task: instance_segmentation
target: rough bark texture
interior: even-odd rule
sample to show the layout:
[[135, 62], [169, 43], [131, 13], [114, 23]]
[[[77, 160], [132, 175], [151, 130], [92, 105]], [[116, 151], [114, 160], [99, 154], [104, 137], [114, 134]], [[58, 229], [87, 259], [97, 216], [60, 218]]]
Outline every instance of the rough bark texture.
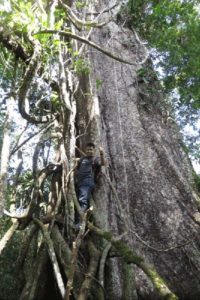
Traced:
[[[117, 202], [109, 186], [106, 182], [95, 195], [99, 218], [100, 226], [111, 228], [113, 232], [122, 233], [125, 229], [125, 222], [129, 228], [127, 240], [128, 244], [135, 249], [138, 254], [142, 254], [152, 264], [168, 283], [170, 287], [181, 299], [198, 299], [200, 294], [199, 273], [200, 263], [198, 254], [199, 244], [199, 226], [195, 220], [194, 215], [198, 210], [197, 197], [192, 190], [191, 166], [181, 144], [181, 138], [176, 125], [172, 121], [164, 119], [165, 113], [163, 106], [164, 102], [162, 94], [158, 92], [150, 96], [146, 95], [142, 100], [140, 92], [142, 83], [138, 83], [136, 72], [136, 68], [115, 61], [94, 50], [90, 50], [90, 56], [92, 69], [91, 80], [93, 84], [95, 102], [97, 96], [99, 102], [101, 119], [97, 114], [92, 121], [97, 124], [96, 133], [100, 129], [99, 139], [106, 149], [112, 181], [117, 191], [126, 220], [122, 221], [117, 217]], [[143, 46], [138, 44], [132, 31], [124, 26], [112, 22], [100, 31], [96, 29], [92, 36], [92, 40], [101, 45], [108, 45], [112, 50], [131, 60], [140, 61], [144, 55]], [[115, 259], [110, 260], [109, 299], [121, 299], [123, 275]], [[138, 294], [147, 299], [156, 299], [154, 292], [143, 272], [135, 269]], [[101, 87], [95, 91], [95, 79], [103, 81]], [[164, 249], [178, 246], [183, 245], [170, 251], [157, 251], [151, 248]], [[151, 86], [157, 88], [156, 83], [152, 81]], [[107, 6], [106, 1], [98, 1]], [[138, 239], [135, 232], [145, 243]], [[149, 244], [152, 248], [145, 245]]]
[[[187, 156], [183, 151], [181, 137], [177, 126], [170, 116], [159, 84], [153, 74], [151, 63], [147, 58], [147, 50], [133, 29], [128, 28], [125, 21], [122, 25], [117, 16], [117, 5], [112, 10], [107, 8], [114, 5], [115, 1], [101, 0], [103, 1], [88, 1], [82, 10], [73, 7], [80, 19], [84, 21], [88, 15], [95, 16], [104, 9], [100, 22], [113, 19], [103, 27], [91, 29], [89, 35], [87, 29], [72, 26], [72, 32], [83, 37], [90, 36], [91, 41], [107, 50], [100, 52], [95, 48], [90, 48], [91, 42], [82, 48], [82, 38], [71, 41], [69, 52], [69, 41], [73, 34], [61, 35], [59, 59], [55, 50], [55, 68], [60, 70], [55, 82], [56, 102], [51, 99], [52, 110], [50, 116], [42, 110], [35, 114], [26, 112], [24, 102], [30, 91], [33, 79], [43, 55], [38, 40], [33, 45], [34, 50], [19, 90], [19, 111], [22, 117], [35, 124], [53, 121], [46, 126], [57, 138], [52, 149], [57, 151], [54, 163], [47, 160], [41, 171], [33, 167], [34, 180], [27, 196], [27, 209], [23, 215], [7, 214], [19, 221], [19, 229], [27, 235], [20, 252], [27, 258], [18, 258], [18, 264], [24, 267], [20, 291], [22, 299], [89, 299], [93, 300], [158, 299], [200, 299], [200, 278], [198, 274], [200, 269], [199, 246], [198, 197], [193, 189], [193, 183], [191, 166]], [[74, 225], [74, 209], [81, 210], [77, 200], [72, 174], [75, 154], [79, 157], [88, 141], [94, 142], [105, 149], [107, 164], [92, 196], [91, 204], [94, 208], [80, 214], [81, 225], [78, 233]], [[77, 67], [80, 61], [90, 62], [90, 72], [78, 72]], [[150, 69], [148, 82], [139, 77], [138, 71], [141, 67]], [[25, 231], [33, 218], [39, 227]], [[113, 55], [127, 61], [132, 61], [130, 65], [114, 60]], [[34, 166], [37, 166], [40, 152], [35, 154]], [[70, 9], [66, 7], [70, 21], [73, 15]], [[82, 56], [77, 58], [77, 51], [83, 49]], [[46, 9], [56, 5], [58, 1], [53, 1]], [[48, 34], [53, 34], [54, 30], [48, 30]], [[72, 6], [77, 1], [69, 1]], [[112, 55], [105, 56], [108, 50]], [[76, 55], [70, 55], [76, 49]]]

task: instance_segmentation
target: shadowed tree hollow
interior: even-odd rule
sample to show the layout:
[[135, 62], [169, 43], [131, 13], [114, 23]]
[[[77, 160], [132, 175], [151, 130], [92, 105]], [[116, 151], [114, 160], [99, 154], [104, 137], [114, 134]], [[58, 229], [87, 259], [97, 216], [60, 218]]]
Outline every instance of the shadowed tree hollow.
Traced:
[[[121, 1], [19, 1], [5, 1], [0, 18], [0, 36], [2, 64], [1, 68], [3, 125], [1, 136], [0, 210], [3, 229], [0, 245], [0, 276], [5, 277], [2, 287], [1, 299], [39, 300], [50, 299], [104, 300], [131, 299], [199, 299], [200, 294], [199, 225], [199, 199], [194, 185], [191, 164], [184, 150], [178, 127], [169, 114], [170, 107], [165, 98], [161, 85], [153, 71], [147, 48], [135, 30], [127, 21]], [[84, 155], [85, 147], [88, 142], [95, 143], [97, 155], [99, 146], [104, 148], [106, 161], [90, 200], [90, 207], [86, 212], [82, 212], [76, 193], [74, 176], [77, 160]], [[149, 81], [144, 80], [140, 72], [145, 67], [149, 73]], [[79, 215], [81, 226], [76, 228], [74, 215]]]

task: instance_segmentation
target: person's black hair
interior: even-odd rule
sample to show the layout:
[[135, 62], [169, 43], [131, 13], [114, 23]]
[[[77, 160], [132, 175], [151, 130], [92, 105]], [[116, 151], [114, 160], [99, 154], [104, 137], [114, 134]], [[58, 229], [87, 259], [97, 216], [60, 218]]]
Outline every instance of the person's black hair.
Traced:
[[95, 148], [95, 144], [91, 142], [88, 142], [86, 145], [86, 147], [91, 147]]

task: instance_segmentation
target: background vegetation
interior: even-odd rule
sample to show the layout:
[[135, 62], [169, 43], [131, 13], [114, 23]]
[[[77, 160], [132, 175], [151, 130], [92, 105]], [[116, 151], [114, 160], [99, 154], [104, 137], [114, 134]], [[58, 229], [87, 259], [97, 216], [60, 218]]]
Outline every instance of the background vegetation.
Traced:
[[200, 30], [200, 8], [199, 1], [193, 0], [170, 0], [156, 1], [129, 0], [128, 5], [128, 11], [131, 16], [128, 22], [139, 31], [144, 40], [146, 40], [151, 50], [151, 55], [157, 75], [162, 81], [164, 90], [169, 96], [172, 105], [174, 109], [174, 113], [182, 129], [186, 128], [186, 125], [190, 125], [195, 131], [187, 129], [184, 133], [185, 140], [192, 158], [200, 162], [200, 153], [199, 149], [200, 145], [200, 126], [199, 122], [200, 110], [200, 42], [199, 34]]

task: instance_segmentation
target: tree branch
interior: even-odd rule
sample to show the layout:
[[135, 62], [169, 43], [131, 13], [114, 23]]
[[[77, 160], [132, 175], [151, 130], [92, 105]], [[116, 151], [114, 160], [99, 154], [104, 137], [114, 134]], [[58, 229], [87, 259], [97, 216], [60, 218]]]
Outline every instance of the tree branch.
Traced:
[[88, 222], [88, 228], [94, 232], [98, 235], [104, 238], [112, 244], [121, 255], [123, 258], [128, 264], [132, 263], [136, 265], [141, 269], [144, 271], [144, 272], [149, 278], [153, 284], [160, 296], [165, 299], [172, 300], [178, 300], [177, 296], [170, 291], [170, 290], [164, 281], [159, 275], [155, 269], [149, 264], [145, 263], [144, 258], [140, 256], [139, 256], [132, 250], [122, 241], [118, 239], [113, 237], [111, 233], [109, 232], [104, 231], [94, 226], [92, 223]]
[[54, 123], [50, 123], [48, 126], [46, 125], [40, 129], [40, 130], [35, 133], [34, 133], [18, 145], [16, 144], [13, 148], [10, 154], [10, 157], [17, 151], [25, 144], [34, 137], [39, 134], [43, 131], [45, 132], [54, 125], [52, 124]]
[[1, 254], [6, 245], [13, 235], [19, 224], [18, 221], [14, 221], [12, 225], [8, 230], [0, 241], [0, 254]]
[[128, 61], [116, 56], [116, 55], [102, 48], [95, 43], [88, 40], [80, 36], [74, 34], [70, 32], [55, 30], [43, 30], [36, 33], [34, 33], [34, 35], [43, 34], [58, 34], [62, 36], [70, 37], [70, 38], [78, 40], [96, 49], [102, 53], [113, 59], [114, 59], [122, 63], [128, 64], [131, 65], [137, 65], [137, 63]]
[[[63, 103], [68, 111], [71, 112], [72, 107], [71, 106], [70, 99], [70, 95], [69, 91], [67, 87], [67, 80], [64, 65], [63, 58], [62, 47], [60, 43], [59, 44], [59, 79], [59, 83], [61, 99], [63, 102]], [[69, 119], [68, 117], [68, 121], [69, 123]]]
[[37, 219], [33, 219], [33, 220], [40, 228], [43, 234], [45, 242], [46, 243], [50, 259], [51, 260], [54, 271], [54, 272], [59, 289], [62, 296], [63, 297], [64, 297], [65, 291], [65, 289], [61, 274], [59, 268], [59, 267], [54, 249], [53, 243], [47, 229], [42, 222]]
[[41, 51], [41, 47], [40, 43], [31, 36], [29, 34], [29, 38], [33, 45], [34, 49], [34, 51], [29, 64], [27, 67], [24, 77], [23, 82], [19, 90], [18, 98], [18, 106], [21, 116], [29, 122], [35, 124], [43, 123], [47, 123], [51, 118], [50, 114], [46, 116], [38, 117], [31, 115], [26, 111], [26, 108], [25, 101], [31, 85], [32, 80], [40, 66], [41, 61], [40, 59]]
[[97, 271], [100, 255], [100, 251], [96, 248], [92, 241], [89, 241], [88, 244], [89, 251], [90, 257], [90, 261], [88, 269], [88, 271], [82, 284], [78, 300], [86, 300], [91, 287], [92, 281]]
[[66, 277], [70, 276], [69, 275], [70, 269], [71, 255], [71, 251], [68, 245], [65, 240], [62, 236], [59, 230], [57, 225], [53, 225], [55, 226], [52, 229], [52, 239], [54, 243], [54, 246], [56, 253], [58, 256], [63, 267]]
[[76, 239], [73, 243], [72, 253], [72, 257], [70, 267], [70, 272], [68, 278], [67, 284], [66, 291], [65, 295], [64, 300], [69, 300], [70, 298], [72, 288], [73, 290], [73, 285], [74, 277], [76, 266], [78, 252], [79, 248], [84, 237], [84, 234], [86, 226], [87, 217], [87, 213], [85, 213], [83, 217], [83, 220], [78, 234]]
[[110, 244], [109, 242], [106, 247], [104, 249], [101, 257], [99, 269], [99, 279], [100, 283], [104, 288], [104, 277], [105, 263], [109, 252], [112, 246], [111, 242]]
[[62, 2], [63, 1], [59, 0], [60, 4], [65, 8], [67, 15], [72, 23], [73, 23], [76, 28], [80, 30], [82, 26], [91, 27], [100, 28], [104, 26], [104, 25], [108, 23], [109, 22], [98, 23], [94, 21], [93, 22], [89, 21], [85, 21], [80, 19], [75, 15], [70, 7]]

